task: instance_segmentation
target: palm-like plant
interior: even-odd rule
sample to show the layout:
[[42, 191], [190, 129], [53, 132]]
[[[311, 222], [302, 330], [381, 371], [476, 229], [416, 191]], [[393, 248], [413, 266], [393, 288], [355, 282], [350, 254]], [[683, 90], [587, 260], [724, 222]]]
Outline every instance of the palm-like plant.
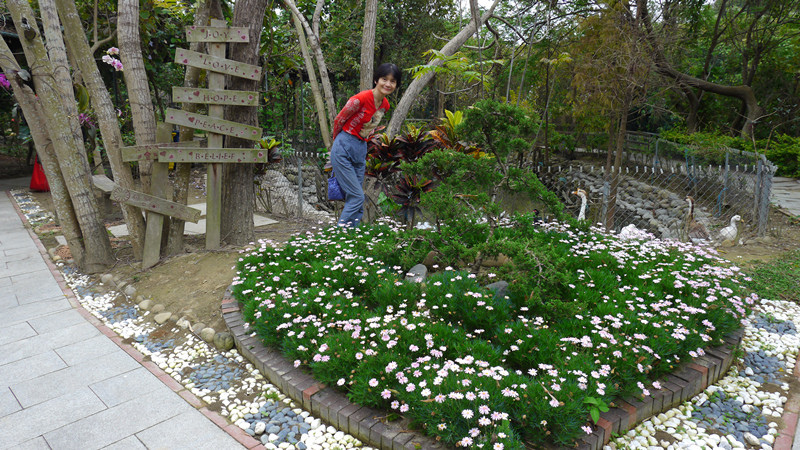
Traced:
[[424, 131], [422, 127], [418, 127], [408, 124], [406, 133], [396, 138], [404, 161], [409, 162], [413, 162], [432, 150], [437, 147], [437, 143], [429, 132]]
[[382, 133], [374, 136], [368, 143], [368, 153], [366, 163], [366, 170], [365, 175], [369, 177], [375, 178], [375, 187], [381, 190], [386, 190], [386, 180], [394, 173], [398, 171], [403, 155], [400, 144], [396, 138], [391, 138], [386, 134]]
[[434, 128], [430, 133], [431, 138], [436, 142], [439, 148], [446, 148], [478, 158], [486, 155], [481, 149], [469, 143], [459, 140], [456, 129], [463, 121], [463, 113], [460, 111], [453, 112], [445, 110], [446, 117], [442, 119], [442, 123]]
[[407, 223], [409, 228], [413, 228], [417, 213], [421, 211], [419, 205], [422, 193], [430, 192], [434, 188], [433, 181], [416, 175], [410, 176], [404, 175], [400, 181], [394, 187], [396, 193], [392, 194], [391, 198], [400, 205], [399, 213]]

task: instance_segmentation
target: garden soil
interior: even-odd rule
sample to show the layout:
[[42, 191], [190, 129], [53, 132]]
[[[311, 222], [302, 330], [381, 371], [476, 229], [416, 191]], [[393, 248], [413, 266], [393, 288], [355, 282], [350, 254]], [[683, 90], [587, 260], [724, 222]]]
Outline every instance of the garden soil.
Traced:
[[[184, 316], [192, 323], [201, 322], [218, 330], [224, 327], [220, 313], [220, 300], [235, 275], [235, 265], [244, 247], [227, 246], [215, 251], [204, 250], [204, 236], [187, 236], [185, 240], [185, 253], [162, 259], [160, 263], [148, 270], [141, 270], [138, 262], [134, 260], [129, 243], [124, 240], [112, 239], [117, 262], [110, 272], [118, 279], [133, 285], [137, 291], [137, 296], [153, 299], [154, 303], [163, 303], [176, 319]], [[721, 256], [746, 269], [757, 262], [777, 259], [789, 251], [800, 248], [800, 221], [774, 210], [771, 217], [770, 234], [764, 238], [757, 238], [754, 232], [748, 228], [739, 236], [745, 244], [719, 248]], [[312, 231], [319, 226], [317, 222], [299, 221], [295, 218], [271, 216], [278, 223], [256, 228], [256, 239], [266, 239], [281, 244], [298, 233]], [[37, 230], [47, 248], [57, 247], [54, 236], [60, 230], [45, 226]], [[197, 203], [203, 201], [202, 183], [195, 178], [191, 184], [190, 203]], [[43, 208], [53, 211], [52, 202], [48, 193], [32, 193]], [[115, 214], [105, 219], [108, 225], [122, 224], [121, 214], [118, 210]], [[68, 250], [62, 247], [58, 252], [65, 259], [69, 257]]]

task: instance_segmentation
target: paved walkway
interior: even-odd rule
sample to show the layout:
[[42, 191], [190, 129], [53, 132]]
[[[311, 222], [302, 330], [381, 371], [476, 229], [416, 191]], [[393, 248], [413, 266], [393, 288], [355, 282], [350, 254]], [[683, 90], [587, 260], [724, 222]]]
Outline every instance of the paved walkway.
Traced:
[[770, 199], [772, 203], [794, 215], [800, 217], [800, 179], [787, 178], [783, 177], [774, 177]]
[[169, 388], [84, 318], [65, 295], [28, 230], [24, 226], [5, 190], [27, 184], [27, 179], [0, 181], [0, 448], [84, 449], [199, 448], [217, 449], [242, 448], [235, 440]]

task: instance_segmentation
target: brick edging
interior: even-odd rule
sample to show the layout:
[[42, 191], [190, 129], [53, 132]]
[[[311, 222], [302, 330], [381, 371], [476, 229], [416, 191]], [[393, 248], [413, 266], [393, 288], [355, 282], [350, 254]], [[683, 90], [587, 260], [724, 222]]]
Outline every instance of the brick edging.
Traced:
[[70, 304], [84, 318], [119, 347], [154, 375], [165, 385], [234, 439], [245, 447], [251, 449], [262, 446], [260, 442], [254, 439], [237, 426], [228, 423], [227, 419], [215, 412], [208, 410], [204, 403], [191, 392], [152, 362], [144, 360], [145, 356], [131, 345], [124, 343], [122, 338], [116, 332], [94, 316], [79, 302], [74, 293], [67, 285], [60, 271], [51, 259], [47, 251], [24, 214], [20, 209], [10, 192], [6, 191], [16, 212], [21, 219], [25, 228], [34, 242], [48, 268]]
[[385, 422], [381, 420], [388, 412], [351, 403], [343, 393], [316, 381], [313, 377], [299, 368], [295, 368], [280, 352], [265, 347], [257, 338], [250, 335], [245, 329], [238, 301], [233, 297], [229, 286], [223, 297], [221, 308], [223, 319], [235, 342], [237, 349], [274, 385], [299, 405], [332, 426], [359, 439], [364, 443], [377, 448], [389, 450], [410, 449], [442, 449], [448, 447], [430, 437], [407, 428], [409, 421], [405, 419], [394, 422]]
[[[658, 414], [669, 410], [694, 397], [723, 377], [734, 362], [733, 352], [740, 344], [745, 331], [741, 328], [723, 337], [725, 344], [705, 350], [705, 355], [695, 358], [660, 380], [662, 388], [641, 399], [629, 397], [613, 402], [616, 406], [601, 414], [597, 423], [593, 428], [593, 433], [579, 440], [577, 448], [581, 450], [599, 450], [610, 441], [612, 434], [623, 434], [645, 420]], [[800, 394], [796, 405], [800, 406]]]

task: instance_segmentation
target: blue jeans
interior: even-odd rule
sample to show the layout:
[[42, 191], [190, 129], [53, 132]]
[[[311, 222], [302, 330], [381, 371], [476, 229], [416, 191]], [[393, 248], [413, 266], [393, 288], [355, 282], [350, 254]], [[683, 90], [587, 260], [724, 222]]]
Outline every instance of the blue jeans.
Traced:
[[367, 151], [367, 142], [342, 130], [337, 136], [331, 148], [331, 161], [334, 173], [345, 196], [345, 204], [338, 222], [340, 226], [358, 227], [362, 218], [364, 198], [363, 184], [365, 173], [365, 166]]

